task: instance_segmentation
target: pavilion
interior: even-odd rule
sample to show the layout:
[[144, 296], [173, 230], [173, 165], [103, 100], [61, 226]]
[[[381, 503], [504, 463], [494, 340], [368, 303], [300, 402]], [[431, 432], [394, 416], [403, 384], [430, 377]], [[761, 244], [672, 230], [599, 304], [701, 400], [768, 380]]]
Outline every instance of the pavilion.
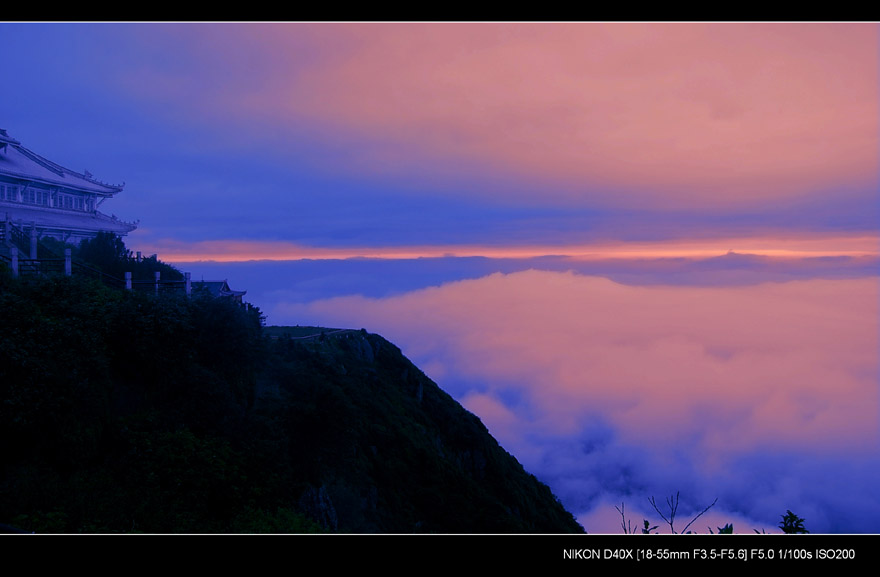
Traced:
[[[20, 262], [36, 262], [39, 240], [46, 238], [53, 238], [63, 242], [78, 245], [84, 240], [94, 238], [101, 232], [109, 232], [121, 237], [136, 229], [138, 223], [126, 222], [97, 210], [103, 203], [122, 191], [124, 185], [110, 185], [97, 180], [87, 171], [79, 173], [61, 166], [31, 151], [9, 135], [5, 129], [0, 129], [0, 259], [8, 261], [17, 277]], [[160, 281], [158, 271], [155, 280], [146, 284], [158, 294], [163, 285], [178, 289], [185, 288], [187, 294], [194, 288], [207, 291], [211, 296], [230, 298], [241, 304], [246, 291], [231, 290], [227, 281], [201, 281], [190, 284], [188, 272], [185, 281]], [[66, 250], [65, 274], [71, 274], [70, 250]], [[125, 288], [132, 289], [131, 273], [126, 273]], [[39, 264], [30, 267], [39, 271]]]
[[0, 225], [3, 229], [5, 241], [10, 238], [10, 226], [29, 236], [34, 235], [40, 238], [50, 237], [65, 242], [78, 245], [82, 240], [94, 238], [99, 232], [111, 232], [121, 237], [134, 230], [138, 225], [102, 213], [98, 209], [105, 201], [122, 191], [124, 185], [109, 185], [94, 179], [88, 171], [79, 173], [63, 167], [33, 152], [8, 135], [6, 130], [0, 128]]

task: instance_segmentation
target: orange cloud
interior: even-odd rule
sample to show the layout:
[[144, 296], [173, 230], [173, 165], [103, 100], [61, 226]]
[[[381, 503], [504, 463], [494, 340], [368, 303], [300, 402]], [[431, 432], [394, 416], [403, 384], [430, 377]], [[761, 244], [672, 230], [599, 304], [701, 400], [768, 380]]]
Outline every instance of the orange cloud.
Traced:
[[159, 254], [161, 259], [173, 262], [189, 262], [202, 261], [235, 262], [254, 260], [286, 260], [367, 258], [404, 259], [446, 257], [532, 258], [551, 255], [587, 259], [668, 258], [705, 258], [733, 252], [767, 256], [794, 258], [832, 256], [875, 256], [880, 254], [880, 237], [862, 234], [853, 235], [837, 234], [802, 234], [796, 236], [774, 237], [717, 238], [644, 242], [601, 242], [577, 245], [533, 245], [511, 246], [467, 245], [422, 245], [387, 247], [311, 247], [283, 241], [259, 241], [219, 240], [188, 243], [171, 240], [140, 244], [142, 252]]

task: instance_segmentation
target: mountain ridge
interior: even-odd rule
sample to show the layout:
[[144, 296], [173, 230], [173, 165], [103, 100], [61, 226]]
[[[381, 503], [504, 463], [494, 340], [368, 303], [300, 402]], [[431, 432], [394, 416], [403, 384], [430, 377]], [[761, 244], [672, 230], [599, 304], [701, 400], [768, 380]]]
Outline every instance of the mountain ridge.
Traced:
[[0, 524], [32, 533], [581, 533], [583, 529], [546, 486], [529, 473], [493, 439], [484, 425], [425, 375], [392, 342], [363, 330], [325, 330], [301, 339], [303, 327], [264, 327], [260, 309], [205, 295], [156, 295], [112, 289], [90, 279], [49, 275], [19, 280], [0, 270], [0, 437], [15, 440], [0, 445]]
[[[368, 479], [382, 478], [385, 486], [394, 490], [395, 496], [384, 496], [401, 514], [399, 519], [382, 526], [383, 531], [451, 531], [455, 526], [457, 513], [464, 532], [566, 532], [582, 530], [546, 487], [527, 471], [497, 443], [477, 416], [470, 413], [405, 357], [397, 346], [383, 337], [365, 330], [331, 329], [298, 338], [292, 334], [310, 331], [301, 327], [275, 328], [279, 334], [276, 344], [288, 360], [309, 363], [311, 370], [322, 373], [322, 387], [344, 387], [359, 413], [368, 420], [359, 440], [350, 439], [352, 453], [362, 452], [366, 458], [356, 473], [343, 475], [336, 471], [331, 474], [337, 482], [347, 483], [362, 473]], [[394, 482], [383, 468], [389, 452], [397, 453], [396, 457], [409, 465], [410, 483]], [[440, 493], [440, 485], [457, 488], [444, 494], [443, 508], [427, 505], [432, 490]], [[375, 486], [369, 482], [353, 482], [369, 495]], [[465, 515], [456, 511], [476, 508], [484, 510], [480, 515]], [[395, 426], [406, 429], [406, 435], [395, 436]], [[285, 377], [276, 374], [273, 383], [285, 382]], [[491, 496], [482, 490], [481, 484], [492, 488]], [[410, 503], [422, 503], [422, 509], [414, 508]], [[407, 418], [405, 422], [395, 421], [395, 417]], [[365, 395], [355, 395], [354, 388]], [[418, 517], [428, 510], [430, 515]]]

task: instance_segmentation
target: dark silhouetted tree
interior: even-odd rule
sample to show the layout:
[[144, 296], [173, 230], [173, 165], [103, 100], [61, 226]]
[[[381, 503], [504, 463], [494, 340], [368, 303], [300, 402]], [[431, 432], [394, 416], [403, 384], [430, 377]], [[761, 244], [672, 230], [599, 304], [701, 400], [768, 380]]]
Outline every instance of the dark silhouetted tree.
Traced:
[[805, 534], [810, 532], [804, 528], [804, 519], [799, 517], [789, 510], [788, 509], [786, 515], [782, 516], [782, 521], [779, 525], [779, 528], [786, 534]]

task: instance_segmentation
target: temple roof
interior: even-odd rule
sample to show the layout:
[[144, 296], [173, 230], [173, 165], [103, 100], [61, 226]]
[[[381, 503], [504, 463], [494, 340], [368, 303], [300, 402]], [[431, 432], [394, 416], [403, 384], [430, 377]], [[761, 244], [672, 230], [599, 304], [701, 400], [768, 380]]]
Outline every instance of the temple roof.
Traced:
[[16, 140], [10, 137], [4, 129], [0, 129], [0, 175], [18, 179], [28, 180], [54, 186], [59, 186], [70, 189], [107, 196], [111, 196], [121, 191], [124, 185], [110, 185], [95, 180], [88, 172], [80, 173], [70, 170], [44, 158], [23, 146]]
[[237, 291], [231, 290], [226, 280], [218, 281], [206, 281], [193, 281], [192, 283], [193, 287], [203, 287], [212, 295], [216, 297], [222, 296], [241, 297], [247, 293], [247, 291]]
[[101, 231], [112, 232], [118, 235], [124, 235], [137, 228], [137, 222], [127, 222], [119, 219], [113, 215], [109, 216], [97, 211], [92, 212], [74, 211], [59, 209], [7, 203], [0, 201], [0, 219], [11, 212], [13, 221], [21, 221], [24, 225], [28, 225], [32, 222], [38, 222], [39, 228], [76, 231], [88, 233], [95, 233]]
[[20, 144], [18, 141], [8, 136], [6, 129], [0, 129], [0, 149], [1, 149], [8, 144], [16, 144], [16, 145]]

